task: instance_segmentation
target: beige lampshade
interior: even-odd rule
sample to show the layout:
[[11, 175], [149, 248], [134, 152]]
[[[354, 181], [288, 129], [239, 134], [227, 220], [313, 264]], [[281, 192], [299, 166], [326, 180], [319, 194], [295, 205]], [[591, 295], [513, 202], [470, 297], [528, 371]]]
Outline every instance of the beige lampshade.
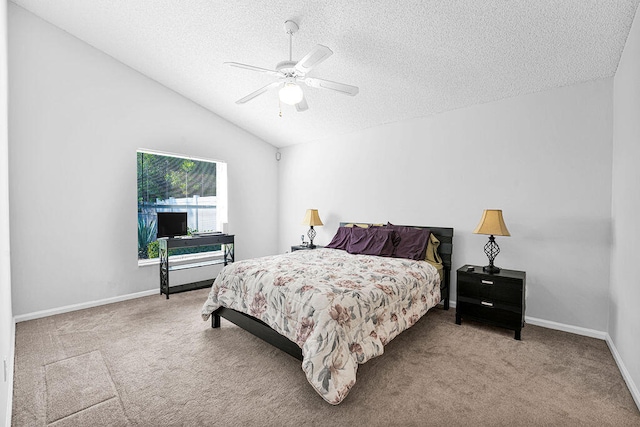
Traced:
[[302, 225], [315, 226], [322, 226], [323, 224], [319, 216], [318, 211], [317, 209], [307, 209], [305, 216], [302, 222]]
[[511, 236], [504, 222], [502, 214], [502, 210], [485, 210], [479, 224], [473, 233], [476, 234], [481, 234], [499, 236]]

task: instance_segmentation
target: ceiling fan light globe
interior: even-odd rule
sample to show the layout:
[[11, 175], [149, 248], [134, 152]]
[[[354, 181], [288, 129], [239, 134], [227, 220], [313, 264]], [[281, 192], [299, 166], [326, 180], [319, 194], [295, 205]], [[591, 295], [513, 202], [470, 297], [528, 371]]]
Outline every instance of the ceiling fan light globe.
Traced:
[[303, 98], [303, 92], [301, 88], [295, 83], [285, 83], [285, 85], [280, 89], [279, 93], [279, 97], [282, 102], [289, 105], [294, 105], [299, 103]]

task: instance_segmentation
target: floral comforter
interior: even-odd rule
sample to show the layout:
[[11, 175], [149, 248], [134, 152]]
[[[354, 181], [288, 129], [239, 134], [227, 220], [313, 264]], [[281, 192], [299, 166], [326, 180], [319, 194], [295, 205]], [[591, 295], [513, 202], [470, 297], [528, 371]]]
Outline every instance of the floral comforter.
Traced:
[[337, 249], [298, 250], [291, 253], [236, 262], [228, 265], [220, 272], [202, 309], [202, 316], [205, 321], [218, 307], [223, 306], [248, 314], [263, 321], [276, 331], [301, 346], [303, 358], [302, 367], [309, 382], [328, 403], [337, 404], [343, 400], [355, 383], [358, 365], [383, 353], [383, 347], [398, 334], [411, 326], [432, 307], [440, 302], [440, 278], [435, 268], [424, 261], [351, 254]]

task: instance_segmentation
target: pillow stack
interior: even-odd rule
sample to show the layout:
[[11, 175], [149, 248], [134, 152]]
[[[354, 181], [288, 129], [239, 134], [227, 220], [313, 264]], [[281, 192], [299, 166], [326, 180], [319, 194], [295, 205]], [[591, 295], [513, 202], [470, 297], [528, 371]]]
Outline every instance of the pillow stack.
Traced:
[[386, 225], [362, 227], [358, 226], [348, 227], [339, 227], [331, 242], [325, 247], [330, 248], [341, 249], [353, 254], [361, 254], [411, 259], [416, 260], [424, 260], [431, 233], [430, 229], [399, 226], [388, 223]]

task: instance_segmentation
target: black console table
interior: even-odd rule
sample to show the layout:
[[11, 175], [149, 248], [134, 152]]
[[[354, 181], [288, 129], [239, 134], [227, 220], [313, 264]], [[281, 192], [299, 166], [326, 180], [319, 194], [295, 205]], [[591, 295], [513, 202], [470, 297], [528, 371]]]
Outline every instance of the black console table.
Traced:
[[[177, 270], [221, 264], [227, 265], [230, 262], [234, 262], [234, 235], [222, 234], [214, 234], [203, 236], [190, 236], [179, 238], [158, 238], [159, 246], [160, 272], [160, 295], [165, 294], [167, 299], [169, 299], [169, 294], [204, 288], [212, 285], [213, 280], [207, 280], [170, 287], [169, 272]], [[223, 258], [175, 265], [170, 265], [169, 258], [169, 249], [192, 247], [209, 246], [212, 245], [222, 245]]]

